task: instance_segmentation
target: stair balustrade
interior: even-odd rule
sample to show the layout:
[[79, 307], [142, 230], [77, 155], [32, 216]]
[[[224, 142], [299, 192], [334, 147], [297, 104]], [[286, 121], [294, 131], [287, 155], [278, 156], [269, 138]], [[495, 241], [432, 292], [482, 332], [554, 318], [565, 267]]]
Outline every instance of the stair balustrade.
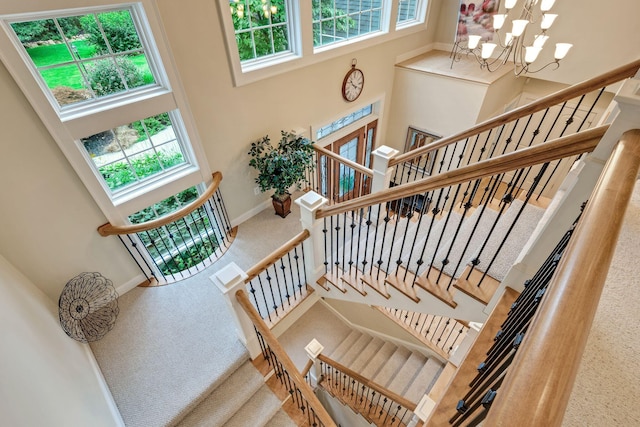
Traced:
[[250, 320], [253, 325], [263, 356], [273, 370], [276, 379], [288, 391], [290, 398], [289, 404], [283, 407], [295, 413], [288, 413], [294, 419], [303, 419], [311, 426], [337, 427], [301, 374], [297, 369], [270, 329], [256, 310], [243, 289], [235, 291], [235, 297], [240, 307]]
[[308, 285], [304, 256], [304, 241], [311, 235], [308, 231], [304, 230], [258, 263], [246, 272], [247, 276], [245, 282], [250, 293], [254, 306], [262, 318], [272, 327], [313, 291]]
[[318, 383], [320, 387], [377, 426], [407, 426], [412, 419], [416, 404], [355, 372], [326, 356], [320, 353], [317, 357], [320, 365], [321, 377]]
[[219, 188], [223, 176], [219, 171], [212, 174], [212, 182], [202, 194], [192, 202], [173, 212], [156, 219], [139, 224], [116, 226], [108, 222], [97, 229], [101, 236], [117, 235], [140, 269], [146, 279], [145, 286], [163, 285], [184, 279], [204, 269], [224, 253], [235, 236], [236, 228], [232, 227]]
[[317, 167], [313, 170], [308, 171], [307, 176], [308, 181], [312, 190], [326, 198], [330, 204], [343, 202], [350, 199], [359, 197], [370, 193], [373, 176], [372, 170], [357, 163], [349, 160], [331, 151], [314, 144], [315, 155]]

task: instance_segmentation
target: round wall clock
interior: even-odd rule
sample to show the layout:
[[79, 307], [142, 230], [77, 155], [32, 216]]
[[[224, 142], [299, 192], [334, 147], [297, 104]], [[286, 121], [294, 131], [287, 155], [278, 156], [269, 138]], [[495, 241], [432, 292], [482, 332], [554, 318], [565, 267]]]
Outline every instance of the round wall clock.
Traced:
[[360, 95], [363, 89], [364, 83], [364, 74], [360, 69], [356, 68], [356, 64], [355, 59], [352, 64], [352, 68], [347, 72], [344, 78], [342, 86], [342, 95], [345, 100], [349, 102], [355, 101]]

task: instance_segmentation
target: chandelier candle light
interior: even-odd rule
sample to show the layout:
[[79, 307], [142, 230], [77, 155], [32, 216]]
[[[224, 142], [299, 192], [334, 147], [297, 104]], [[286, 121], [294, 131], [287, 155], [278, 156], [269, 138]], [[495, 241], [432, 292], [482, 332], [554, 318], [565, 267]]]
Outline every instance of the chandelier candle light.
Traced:
[[[504, 5], [507, 12], [503, 14], [493, 13], [492, 27], [497, 37], [496, 43], [492, 42], [491, 32], [486, 32], [482, 35], [472, 34], [467, 35], [459, 30], [451, 53], [452, 63], [460, 59], [462, 54], [471, 54], [479, 61], [481, 68], [492, 72], [509, 62], [513, 62], [515, 76], [525, 73], [535, 73], [550, 66], [559, 67], [559, 62], [566, 56], [572, 45], [568, 43], [556, 43], [554, 56], [555, 60], [534, 70], [531, 66], [536, 59], [549, 38], [547, 32], [558, 15], [549, 13], [556, 0], [525, 0], [518, 18], [511, 21], [511, 31], [507, 32], [503, 29], [518, 0], [505, 0]], [[538, 24], [540, 31], [526, 41], [526, 30], [531, 28]], [[460, 13], [459, 25], [464, 25], [463, 14], [463, 6]], [[539, 10], [535, 9], [539, 3]]]

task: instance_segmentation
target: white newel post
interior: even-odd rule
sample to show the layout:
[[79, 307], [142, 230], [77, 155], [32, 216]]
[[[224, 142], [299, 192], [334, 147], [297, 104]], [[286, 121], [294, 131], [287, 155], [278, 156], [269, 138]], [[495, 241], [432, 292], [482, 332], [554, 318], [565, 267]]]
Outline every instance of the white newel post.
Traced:
[[373, 177], [371, 189], [371, 193], [376, 193], [384, 189], [389, 188], [392, 173], [393, 169], [388, 166], [390, 160], [397, 155], [399, 151], [384, 145], [382, 145], [372, 152], [373, 156], [373, 162], [372, 166], [373, 170]]
[[252, 322], [238, 302], [235, 293], [240, 289], [246, 290], [245, 283], [245, 279], [249, 276], [236, 264], [232, 262], [223, 268], [210, 277], [213, 282], [221, 291], [224, 296], [228, 306], [233, 315], [236, 325], [236, 331], [240, 340], [246, 347], [252, 360], [262, 353], [255, 330]]
[[312, 379], [311, 383], [317, 385], [318, 381], [322, 374], [319, 360], [316, 358], [321, 354], [324, 348], [315, 338], [306, 346], [305, 345], [305, 350], [309, 358], [314, 362], [313, 366], [309, 372], [310, 378]]
[[316, 219], [316, 213], [318, 209], [326, 204], [329, 201], [315, 192], [310, 191], [294, 201], [300, 207], [300, 211], [302, 227], [310, 232], [310, 244], [303, 244], [305, 267], [307, 274], [307, 279], [309, 284], [315, 283], [324, 273], [324, 243], [323, 220]]

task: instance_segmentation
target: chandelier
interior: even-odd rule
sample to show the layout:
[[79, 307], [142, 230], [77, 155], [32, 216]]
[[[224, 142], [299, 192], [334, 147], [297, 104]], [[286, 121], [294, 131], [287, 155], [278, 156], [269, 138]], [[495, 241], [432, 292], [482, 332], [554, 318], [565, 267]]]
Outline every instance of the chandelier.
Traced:
[[[492, 72], [509, 62], [513, 63], [515, 76], [525, 73], [535, 73], [551, 66], [557, 69], [561, 60], [566, 56], [573, 44], [565, 43], [556, 43], [554, 60], [542, 66], [533, 66], [549, 37], [547, 33], [558, 15], [549, 13], [556, 0], [525, 0], [517, 18], [511, 20], [511, 29], [508, 33], [503, 29], [510, 18], [518, 0], [505, 0], [504, 5], [507, 13], [501, 14], [496, 13], [499, 5], [499, 0], [488, 0], [483, 2], [478, 2], [480, 10], [475, 10], [475, 3], [462, 3], [459, 15], [457, 36], [451, 53], [452, 63], [459, 60], [463, 54], [472, 55], [478, 60], [481, 68]], [[531, 37], [527, 37], [527, 31], [536, 27], [540, 29]], [[493, 41], [494, 32], [497, 40]]]

